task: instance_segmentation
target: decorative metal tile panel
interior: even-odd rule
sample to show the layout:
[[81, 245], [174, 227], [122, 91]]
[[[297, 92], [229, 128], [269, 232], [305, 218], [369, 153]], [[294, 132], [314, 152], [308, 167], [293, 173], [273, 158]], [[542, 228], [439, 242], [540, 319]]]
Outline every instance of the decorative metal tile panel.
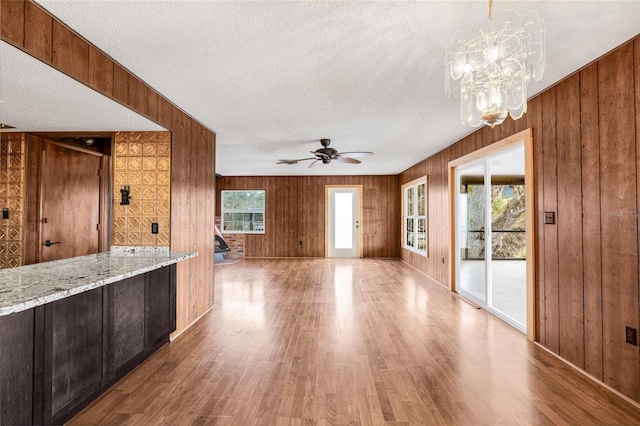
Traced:
[[[114, 198], [112, 246], [168, 246], [170, 241], [169, 228], [170, 205], [169, 201], [170, 187], [171, 141], [169, 132], [119, 132], [115, 134], [114, 162], [115, 166], [114, 183]], [[131, 202], [128, 206], [119, 205], [121, 187], [126, 185], [130, 187]], [[151, 234], [151, 223], [159, 223], [159, 234]]]
[[1, 133], [0, 138], [0, 210], [8, 209], [9, 219], [0, 219], [0, 270], [23, 265], [23, 220], [25, 198], [24, 194], [25, 172], [25, 135], [21, 133]]
[[148, 157], [155, 157], [158, 155], [157, 144], [143, 144], [143, 156]]

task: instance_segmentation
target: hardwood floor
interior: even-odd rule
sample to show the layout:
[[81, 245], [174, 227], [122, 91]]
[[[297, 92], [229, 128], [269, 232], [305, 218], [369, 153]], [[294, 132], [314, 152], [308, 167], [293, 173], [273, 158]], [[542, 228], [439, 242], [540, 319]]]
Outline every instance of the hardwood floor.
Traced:
[[640, 424], [640, 409], [587, 379], [529, 341], [523, 335], [482, 310], [478, 310], [407, 265], [395, 260], [252, 259], [216, 268], [216, 302], [212, 311], [176, 340], [161, 349], [70, 422], [74, 424], [214, 424], [233, 425], [364, 424], [430, 424], [562, 424]]

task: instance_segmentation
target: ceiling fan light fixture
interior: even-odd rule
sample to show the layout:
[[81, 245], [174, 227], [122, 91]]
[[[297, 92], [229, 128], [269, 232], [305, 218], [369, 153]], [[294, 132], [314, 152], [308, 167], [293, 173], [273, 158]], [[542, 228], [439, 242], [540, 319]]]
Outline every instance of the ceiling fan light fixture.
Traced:
[[373, 155], [373, 152], [346, 152], [342, 153], [335, 149], [329, 147], [331, 140], [329, 139], [319, 139], [323, 147], [311, 152], [315, 157], [293, 160], [278, 160], [277, 164], [297, 164], [301, 161], [314, 160], [308, 167], [314, 167], [321, 162], [324, 164], [329, 164], [333, 159], [344, 163], [355, 164], [361, 163], [361, 160], [355, 160], [356, 157], [363, 157]]
[[533, 10], [522, 15], [513, 9], [505, 10], [495, 22], [492, 16], [492, 0], [489, 0], [489, 20], [477, 20], [468, 31], [460, 30], [454, 34], [451, 44], [445, 48], [445, 94], [449, 97], [453, 94], [460, 99], [460, 117], [463, 124], [477, 127], [483, 124], [493, 127], [503, 122], [509, 114], [515, 119], [522, 117], [527, 108], [527, 86], [531, 80], [539, 81], [543, 76], [546, 65], [544, 20]]

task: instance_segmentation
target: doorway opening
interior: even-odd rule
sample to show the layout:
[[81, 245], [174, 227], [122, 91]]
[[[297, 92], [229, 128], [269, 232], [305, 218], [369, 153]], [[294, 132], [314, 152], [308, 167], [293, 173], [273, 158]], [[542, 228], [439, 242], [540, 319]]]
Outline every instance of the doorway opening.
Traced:
[[362, 247], [360, 223], [362, 200], [361, 201], [362, 186], [326, 186], [326, 225], [325, 229], [326, 249], [326, 256], [330, 258], [358, 258], [362, 257]]
[[532, 340], [534, 336], [533, 243], [533, 193], [530, 131], [526, 131], [449, 163], [452, 211], [452, 290], [471, 300], [527, 335]]
[[26, 199], [25, 264], [29, 264], [80, 256], [104, 251], [108, 248], [110, 175], [109, 156], [111, 149], [112, 136], [108, 134], [85, 135], [71, 134], [27, 134]]

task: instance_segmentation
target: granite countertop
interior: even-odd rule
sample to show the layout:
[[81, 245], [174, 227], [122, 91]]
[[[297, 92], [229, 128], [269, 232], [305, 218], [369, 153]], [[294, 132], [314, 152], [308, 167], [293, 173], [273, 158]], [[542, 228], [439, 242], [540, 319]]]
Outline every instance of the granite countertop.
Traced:
[[0, 270], [0, 316], [18, 312], [58, 300], [166, 266], [197, 256], [197, 253], [178, 253], [165, 250], [143, 250], [128, 248], [115, 248], [108, 252], [102, 253]]

